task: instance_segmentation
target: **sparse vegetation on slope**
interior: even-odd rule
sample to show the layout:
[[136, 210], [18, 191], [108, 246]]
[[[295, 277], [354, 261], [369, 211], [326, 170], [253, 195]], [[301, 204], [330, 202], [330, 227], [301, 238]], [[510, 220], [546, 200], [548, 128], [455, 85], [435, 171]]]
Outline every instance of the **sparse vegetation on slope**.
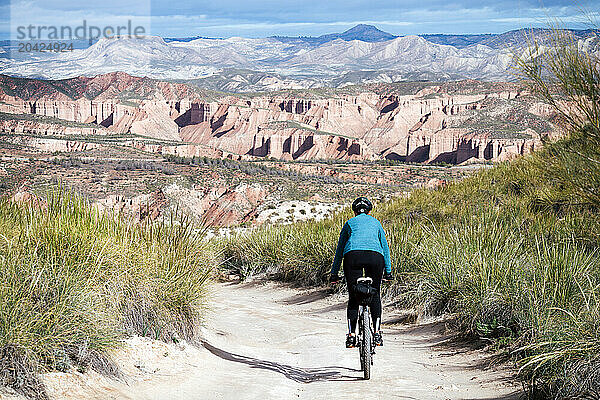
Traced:
[[84, 123], [40, 115], [32, 114], [17, 114], [2, 112], [0, 112], [0, 120], [19, 121], [30, 121], [49, 124], [78, 128], [93, 128], [97, 129], [102, 128], [101, 126], [93, 123]]
[[168, 341], [194, 338], [206, 304], [207, 283], [216, 258], [206, 243], [193, 234], [189, 224], [133, 224], [118, 217], [99, 214], [84, 201], [69, 195], [56, 195], [36, 208], [12, 203], [5, 199], [0, 200], [0, 376], [0, 383], [32, 398], [46, 398], [44, 390], [35, 373], [46, 370], [91, 369], [106, 373], [117, 373], [106, 356], [106, 351], [117, 346], [127, 335], [140, 335]]

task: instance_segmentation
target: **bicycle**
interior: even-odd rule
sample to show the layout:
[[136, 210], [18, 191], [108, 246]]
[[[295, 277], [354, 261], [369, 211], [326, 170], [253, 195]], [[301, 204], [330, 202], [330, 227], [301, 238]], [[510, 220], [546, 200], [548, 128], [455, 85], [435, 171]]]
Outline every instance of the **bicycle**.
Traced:
[[371, 318], [369, 305], [375, 289], [371, 286], [373, 281], [371, 277], [362, 277], [358, 279], [354, 289], [359, 299], [359, 307], [358, 330], [357, 340], [359, 352], [361, 368], [365, 380], [369, 380], [371, 375], [371, 367], [373, 364], [373, 356], [375, 353], [375, 344], [373, 338], [374, 333]]

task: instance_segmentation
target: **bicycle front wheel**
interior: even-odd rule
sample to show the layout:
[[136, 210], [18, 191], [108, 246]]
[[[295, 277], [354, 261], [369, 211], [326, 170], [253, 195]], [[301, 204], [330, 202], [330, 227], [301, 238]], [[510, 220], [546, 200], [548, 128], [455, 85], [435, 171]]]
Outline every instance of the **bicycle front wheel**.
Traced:
[[370, 314], [366, 309], [361, 316], [361, 331], [362, 329], [360, 352], [361, 350], [361, 362], [363, 369], [364, 379], [369, 381], [371, 373], [372, 356], [371, 349], [371, 344], [372, 336], [371, 338], [370, 319]]

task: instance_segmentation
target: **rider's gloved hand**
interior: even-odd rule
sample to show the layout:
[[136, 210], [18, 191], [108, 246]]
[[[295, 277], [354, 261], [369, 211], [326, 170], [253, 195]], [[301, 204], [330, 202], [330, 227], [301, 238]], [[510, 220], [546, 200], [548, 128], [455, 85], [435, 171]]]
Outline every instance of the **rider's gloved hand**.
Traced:
[[330, 274], [329, 281], [332, 284], [339, 283], [341, 278], [336, 274]]
[[394, 278], [392, 274], [385, 272], [382, 279], [383, 282], [389, 282], [393, 280]]

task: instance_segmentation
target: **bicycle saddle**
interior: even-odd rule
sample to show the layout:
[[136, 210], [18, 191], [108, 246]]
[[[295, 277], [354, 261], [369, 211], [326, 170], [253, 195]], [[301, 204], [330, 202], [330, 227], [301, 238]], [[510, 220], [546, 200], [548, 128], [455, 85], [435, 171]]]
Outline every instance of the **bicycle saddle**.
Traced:
[[357, 284], [358, 284], [362, 283], [371, 285], [373, 281], [372, 278], [368, 277], [361, 277], [357, 279]]

